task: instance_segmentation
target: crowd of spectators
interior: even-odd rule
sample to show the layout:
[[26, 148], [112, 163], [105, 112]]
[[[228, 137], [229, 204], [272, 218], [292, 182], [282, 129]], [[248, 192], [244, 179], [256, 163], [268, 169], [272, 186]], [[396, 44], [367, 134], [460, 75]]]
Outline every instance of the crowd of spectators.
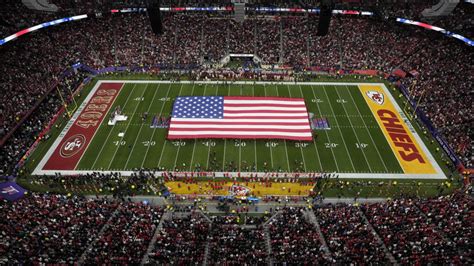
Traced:
[[380, 242], [378, 243], [371, 230], [360, 214], [359, 208], [351, 205], [341, 204], [342, 205], [315, 206], [314, 212], [318, 218], [322, 234], [325, 238], [329, 249], [336, 263], [347, 264], [353, 263], [358, 264], [386, 264], [388, 260]]
[[145, 253], [163, 214], [163, 209], [159, 207], [154, 207], [141, 203], [128, 202], [120, 205], [116, 212], [107, 225], [108, 225], [91, 248], [87, 250], [84, 263], [97, 265], [110, 264], [118, 264], [127, 265], [140, 263]]
[[[295, 263], [306, 264], [324, 263], [345, 264], [361, 264], [365, 263], [384, 264], [396, 262], [403, 264], [473, 264], [472, 246], [474, 237], [472, 231], [474, 208], [472, 201], [472, 192], [469, 188], [451, 195], [428, 199], [408, 199], [364, 204], [360, 206], [345, 204], [332, 205], [318, 204], [311, 208], [301, 207], [277, 207], [268, 214], [252, 214], [261, 218], [257, 224], [244, 224], [236, 219], [237, 215], [206, 216], [193, 208], [171, 209], [157, 206], [108, 198], [85, 198], [81, 197], [31, 193], [14, 202], [0, 201], [1, 234], [0, 249], [0, 263], [11, 264], [73, 264], [80, 262], [87, 264], [138, 264], [142, 262], [149, 264], [202, 264], [206, 259], [209, 264], [263, 265], [271, 261], [278, 265]], [[312, 221], [311, 211], [316, 215]]]
[[473, 215], [474, 205], [472, 198], [465, 194], [461, 193], [456, 193], [431, 199], [419, 200], [415, 202], [416, 206], [426, 215], [427, 221], [436, 225], [444, 236], [454, 242], [456, 246], [459, 255], [462, 256], [461, 261], [465, 261], [472, 260], [474, 253], [472, 249], [472, 239], [474, 239], [474, 234], [472, 228], [474, 221]]
[[314, 225], [308, 221], [304, 214], [306, 208], [296, 207], [289, 207], [284, 209], [277, 215], [274, 220], [270, 221], [268, 226], [271, 237], [272, 256], [275, 264], [279, 265], [290, 264], [296, 262], [303, 264], [320, 264], [329, 263], [330, 261], [323, 248], [322, 241]]
[[172, 219], [163, 221], [163, 225], [158, 234], [157, 239], [150, 254], [149, 254], [147, 263], [154, 265], [160, 264], [177, 265], [190, 265], [201, 264], [204, 262], [205, 248], [209, 231], [209, 222], [199, 213], [192, 213], [185, 216], [172, 217]]
[[87, 199], [80, 197], [69, 197], [58, 195], [48, 195], [32, 194], [12, 204], [2, 199], [0, 203], [0, 216], [2, 221], [0, 228], [2, 239], [0, 243], [0, 261], [7, 264], [72, 264], [78, 260], [88, 245], [98, 234], [101, 229], [107, 222], [117, 207], [117, 202], [104, 199]]
[[[152, 65], [181, 67], [188, 66], [198, 67], [205, 63], [218, 63], [228, 52], [243, 53], [256, 53], [265, 65], [280, 63], [300, 69], [305, 68], [329, 70], [346, 69], [373, 69], [388, 73], [399, 67], [406, 72], [414, 70], [420, 75], [406, 77], [401, 82], [410, 88], [410, 92], [416, 101], [420, 100], [420, 109], [424, 111], [460, 157], [467, 168], [472, 166], [471, 132], [472, 108], [470, 101], [459, 101], [460, 98], [470, 97], [469, 85], [473, 82], [469, 62], [473, 61], [470, 48], [454, 40], [445, 38], [438, 34], [372, 20], [367, 18], [333, 17], [329, 35], [322, 37], [317, 36], [317, 17], [292, 15], [288, 16], [263, 17], [259, 15], [251, 16], [243, 23], [237, 23], [227, 14], [179, 13], [166, 13], [163, 18], [164, 34], [160, 36], [153, 34], [146, 14], [107, 14], [105, 16], [63, 24], [26, 35], [2, 47], [0, 72], [10, 74], [0, 76], [2, 88], [0, 111], [0, 137], [5, 137], [41, 99], [43, 103], [34, 114], [5, 145], [0, 155], [2, 163], [0, 170], [5, 174], [11, 173], [14, 165], [33, 141], [35, 136], [61, 106], [58, 95], [54, 93], [57, 86], [67, 95], [78, 83], [82, 76], [71, 77], [67, 83], [61, 77], [62, 71], [77, 61], [96, 69], [111, 66], [148, 66]], [[11, 13], [18, 13], [19, 7], [10, 2]], [[458, 12], [465, 14], [472, 7], [463, 5]], [[3, 21], [8, 21], [10, 17], [6, 15]]]
[[[13, 173], [16, 166], [19, 161], [25, 154], [30, 147], [36, 140], [41, 132], [48, 127], [51, 120], [63, 106], [63, 98], [67, 103], [71, 103], [71, 94], [77, 87], [85, 76], [82, 73], [63, 79], [55, 85], [54, 90], [47, 95], [42, 91], [41, 87], [36, 87], [33, 83], [31, 88], [21, 89], [22, 82], [16, 85], [3, 82], [5, 86], [5, 93], [1, 95], [2, 99], [2, 103], [0, 106], [0, 139], [6, 135], [14, 126], [19, 125], [13, 136], [9, 138], [7, 143], [0, 149], [0, 175], [4, 175]], [[21, 116], [31, 110], [34, 110], [30, 116], [26, 117]], [[26, 118], [22, 124], [14, 124], [23, 118]], [[50, 134], [46, 134], [42, 139], [48, 139]], [[64, 112], [61, 117], [66, 117], [68, 113]], [[1, 75], [0, 80], [5, 77], [10, 75]], [[62, 124], [56, 124], [59, 128]], [[75, 105], [73, 103], [69, 109]], [[43, 96], [46, 99], [42, 100]]]
[[38, 176], [28, 181], [28, 186], [40, 186], [46, 188], [51, 192], [62, 193], [98, 194], [106, 193], [111, 195], [115, 198], [124, 198], [130, 196], [147, 194], [148, 195], [153, 194], [161, 197], [166, 190], [163, 185], [163, 177], [152, 170], [138, 169], [129, 176], [122, 176], [120, 172], [102, 173], [104, 172], [94, 172], [85, 174], [71, 175], [64, 176], [59, 173], [50, 176], [46, 175]]
[[407, 199], [399, 199], [380, 204], [369, 205], [362, 208], [369, 221], [374, 227], [389, 250], [400, 263], [405, 264], [409, 263], [422, 264], [427, 264], [439, 262], [462, 263], [466, 263], [465, 259], [472, 259], [459, 256], [458, 251], [458, 247], [455, 242], [445, 236], [438, 227], [437, 224], [433, 223], [416, 207], [415, 200]]
[[209, 265], [266, 265], [268, 256], [265, 243], [264, 231], [262, 227], [258, 226], [255, 228], [242, 227], [237, 223], [236, 216], [229, 216], [229, 219], [224, 216], [218, 216], [213, 219], [212, 227], [209, 239], [209, 252]]

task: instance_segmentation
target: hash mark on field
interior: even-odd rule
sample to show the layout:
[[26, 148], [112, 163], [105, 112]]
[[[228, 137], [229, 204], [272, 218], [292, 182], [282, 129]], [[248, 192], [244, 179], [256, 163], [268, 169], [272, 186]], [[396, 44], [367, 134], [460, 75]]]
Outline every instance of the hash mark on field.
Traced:
[[[355, 169], [354, 164], [351, 158], [351, 156], [348, 150], [348, 148], [341, 130], [338, 128], [341, 138], [343, 142], [352, 167], [354, 172], [355, 172]], [[331, 103], [327, 93], [324, 84], [323, 86], [323, 90], [327, 99], [332, 113], [335, 114]], [[338, 121], [339, 120], [335, 119], [336, 125], [339, 125]]]
[[[145, 155], [143, 159], [141, 164], [141, 168], [143, 168], [144, 164], [148, 154], [149, 150], [151, 146], [152, 145], [149, 145], [146, 150]], [[153, 130], [151, 138], [150, 137], [149, 141], [152, 141], [154, 137], [156, 130], [156, 128], [153, 128]], [[161, 118], [162, 114], [164, 107], [166, 104], [166, 102], [164, 102], [161, 108], [160, 112], [160, 116]], [[167, 91], [166, 98], [168, 98], [170, 89], [171, 87], [171, 83], [169, 83], [168, 89]], [[157, 90], [161, 87], [159, 86], [158, 86]]]
[[[116, 124], [114, 125], [113, 125], [109, 132], [105, 141], [104, 141], [102, 146], [93, 163], [91, 169], [95, 169], [94, 168], [101, 154], [102, 153], [105, 146], [108, 141], [109, 138], [113, 130], [117, 124]], [[135, 83], [126, 100], [122, 109], [124, 109], [128, 102], [136, 86], [136, 83]], [[107, 115], [108, 115], [113, 111], [111, 107]]]
[[[138, 140], [143, 127], [143, 124], [146, 124], [144, 123], [141, 124], [138, 134], [136, 134], [134, 143], [133, 144], [132, 149], [129, 154], [127, 160], [125, 164], [124, 168], [125, 170], [130, 160], [132, 154], [135, 148], [135, 146]], [[152, 100], [151, 100], [147, 109], [147, 113], [149, 113], [151, 108], [153, 105], [155, 98], [157, 92], [160, 85], [159, 83], [157, 88], [155, 88], [155, 89]]]
[[[140, 104], [136, 104], [134, 111], [132, 115], [129, 119], [127, 126], [124, 133], [123, 137], [121, 137], [119, 141], [122, 141], [124, 138], [129, 128], [129, 123], [130, 125], [131, 120], [133, 120], [135, 114]], [[120, 145], [118, 145], [107, 168], [110, 169], [111, 166], [120, 147]], [[148, 83], [142, 93], [142, 96], [140, 97], [143, 97], [147, 89], [149, 83]]]

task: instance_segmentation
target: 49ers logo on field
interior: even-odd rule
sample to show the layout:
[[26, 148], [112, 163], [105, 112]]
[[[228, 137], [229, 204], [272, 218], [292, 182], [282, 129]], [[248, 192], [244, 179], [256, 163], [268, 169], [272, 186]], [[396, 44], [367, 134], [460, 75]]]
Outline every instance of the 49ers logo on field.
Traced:
[[367, 91], [366, 93], [369, 98], [376, 103], [380, 105], [383, 105], [384, 101], [384, 96], [383, 94], [376, 91]]
[[83, 148], [86, 141], [86, 139], [84, 135], [80, 134], [77, 134], [72, 136], [65, 141], [61, 147], [60, 151], [60, 155], [65, 158], [68, 158], [73, 156]]

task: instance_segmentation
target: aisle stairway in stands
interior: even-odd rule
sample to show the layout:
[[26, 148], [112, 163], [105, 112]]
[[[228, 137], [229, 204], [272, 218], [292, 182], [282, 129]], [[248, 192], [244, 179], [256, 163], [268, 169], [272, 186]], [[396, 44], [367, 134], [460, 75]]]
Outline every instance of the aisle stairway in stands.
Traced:
[[313, 211], [306, 211], [305, 214], [306, 217], [315, 227], [321, 240], [324, 251], [326, 254], [326, 255], [330, 256], [330, 251], [326, 242], [326, 240], [323, 234], [322, 234], [318, 220]]
[[382, 240], [377, 232], [372, 225], [368, 220], [363, 211], [359, 209], [359, 213], [361, 217], [368, 226], [371, 231], [372, 231], [374, 236], [377, 240], [377, 242], [381, 245], [385, 252], [386, 256], [389, 260], [392, 265], [398, 265], [398, 264], [397, 260], [393, 257], [392, 253], [388, 250], [385, 244]]
[[156, 228], [152, 238], [144, 255], [140, 264], [141, 265], [145, 265], [148, 261], [149, 254], [151, 253], [154, 246], [157, 240], [159, 234], [163, 226], [164, 221], [167, 220], [171, 219], [171, 212], [168, 210], [166, 210], [161, 218], [159, 225]]
[[99, 232], [96, 237], [88, 246], [84, 251], [79, 260], [77, 264], [80, 265], [84, 265], [85, 259], [86, 259], [88, 254], [93, 247], [102, 236], [106, 230], [110, 227], [111, 223], [116, 216], [117, 216], [120, 207], [118, 207], [112, 214], [108, 220]]

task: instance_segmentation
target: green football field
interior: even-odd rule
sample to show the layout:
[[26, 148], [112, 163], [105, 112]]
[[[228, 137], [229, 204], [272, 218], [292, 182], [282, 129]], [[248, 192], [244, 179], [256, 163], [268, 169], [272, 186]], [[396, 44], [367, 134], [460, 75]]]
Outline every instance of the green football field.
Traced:
[[[74, 171], [132, 171], [140, 168], [188, 171], [249, 172], [327, 172], [377, 174], [404, 174], [402, 167], [374, 115], [356, 84], [335, 85], [330, 83], [323, 84], [259, 83], [244, 82], [240, 84], [212, 83], [180, 83], [135, 81], [126, 81], [114, 101], [106, 117], [102, 122], [75, 167]], [[316, 129], [317, 137], [311, 142], [302, 142], [278, 140], [259, 140], [205, 139], [172, 141], [166, 140], [167, 128], [150, 128], [153, 115], [170, 117], [174, 100], [177, 96], [267, 96], [304, 98], [309, 113], [318, 118], [326, 118], [331, 129]], [[129, 119], [112, 126], [107, 124], [109, 115], [118, 105]], [[149, 114], [146, 120], [142, 118], [145, 111]], [[41, 163], [37, 169], [41, 173]]]

